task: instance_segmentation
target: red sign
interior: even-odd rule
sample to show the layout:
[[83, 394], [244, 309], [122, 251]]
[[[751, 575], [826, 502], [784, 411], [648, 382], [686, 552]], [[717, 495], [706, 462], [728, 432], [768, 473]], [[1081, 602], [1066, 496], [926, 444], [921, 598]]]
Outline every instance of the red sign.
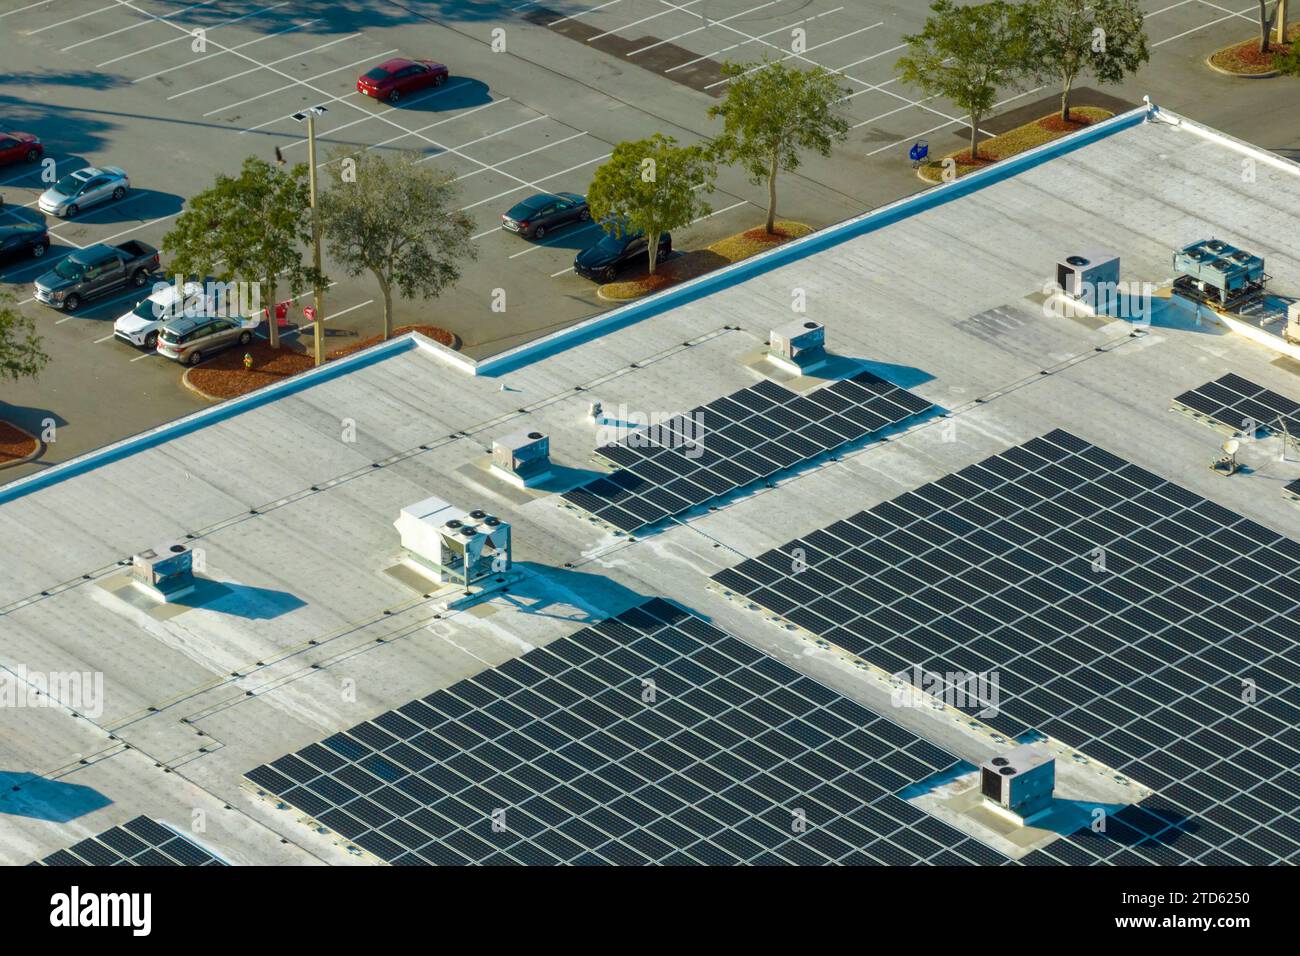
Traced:
[[314, 322], [317, 316], [316, 311], [313, 306], [307, 306], [303, 308], [303, 313], [307, 320]]

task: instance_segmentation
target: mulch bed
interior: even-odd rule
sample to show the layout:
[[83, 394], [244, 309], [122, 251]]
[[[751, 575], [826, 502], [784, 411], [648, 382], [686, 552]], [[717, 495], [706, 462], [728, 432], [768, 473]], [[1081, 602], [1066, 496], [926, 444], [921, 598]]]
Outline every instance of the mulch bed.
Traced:
[[1275, 68], [1273, 61], [1276, 55], [1288, 53], [1296, 40], [1300, 38], [1300, 22], [1289, 25], [1287, 35], [1288, 43], [1279, 45], [1272, 39], [1276, 34], [1272, 31], [1270, 39], [1270, 50], [1265, 53], [1260, 53], [1258, 36], [1215, 52], [1210, 58], [1210, 62], [1215, 66], [1230, 73], [1235, 73], [1249, 76], [1273, 72]]
[[36, 438], [14, 425], [6, 421], [0, 420], [0, 467], [22, 461], [35, 453], [41, 445]]
[[1043, 117], [983, 141], [978, 145], [979, 153], [973, 161], [968, 148], [924, 164], [919, 171], [921, 178], [930, 183], [943, 182], [944, 159], [954, 159], [958, 177], [993, 164], [1087, 127], [1114, 115], [1111, 111], [1095, 107], [1072, 107], [1069, 121], [1062, 120], [1059, 113]]
[[[313, 356], [301, 339], [285, 341], [282, 337], [280, 349], [273, 349], [264, 341], [256, 340], [245, 348], [232, 348], [187, 371], [185, 380], [189, 386], [211, 398], [226, 399], [243, 395], [314, 368]], [[393, 338], [415, 330], [444, 345], [453, 347], [457, 340], [452, 333], [437, 326], [410, 325], [394, 329]], [[377, 335], [326, 354], [326, 362], [357, 353], [384, 341], [383, 335]], [[251, 370], [244, 367], [245, 353], [253, 357]]]

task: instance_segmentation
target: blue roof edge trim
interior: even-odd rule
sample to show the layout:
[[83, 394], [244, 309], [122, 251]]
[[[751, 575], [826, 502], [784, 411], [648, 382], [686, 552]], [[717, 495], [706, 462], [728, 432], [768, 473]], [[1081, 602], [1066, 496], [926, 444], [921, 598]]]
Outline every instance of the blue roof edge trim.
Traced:
[[0, 505], [148, 449], [305, 390], [323, 382], [346, 375], [416, 347], [414, 336], [409, 334], [278, 383], [199, 411], [53, 466], [49, 470], [0, 486]]
[[[1141, 123], [1153, 112], [1148, 106], [1141, 106], [948, 183], [936, 186], [667, 290], [473, 365], [474, 376], [499, 376], [708, 295], [924, 211], [934, 208]], [[415, 333], [408, 334], [241, 397], [224, 402], [55, 465], [43, 472], [0, 486], [1, 505], [288, 396], [377, 363], [420, 346]]]

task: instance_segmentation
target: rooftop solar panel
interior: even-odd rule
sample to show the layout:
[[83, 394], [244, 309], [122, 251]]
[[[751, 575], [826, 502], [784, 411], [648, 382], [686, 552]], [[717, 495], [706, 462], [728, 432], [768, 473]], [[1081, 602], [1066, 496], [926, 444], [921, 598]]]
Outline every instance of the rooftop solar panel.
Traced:
[[1214, 425], [1254, 437], [1258, 429], [1285, 430], [1288, 435], [1300, 439], [1300, 403], [1249, 381], [1230, 372], [1219, 379], [1183, 393], [1174, 400], [1175, 405], [1199, 418], [1207, 419]]
[[49, 855], [31, 865], [56, 866], [225, 866], [224, 862], [185, 836], [145, 816], [139, 816], [126, 823]]
[[[815, 557], [802, 538], [776, 551], [805, 547], [807, 564], [765, 559], [782, 577], [758, 582], [744, 572], [750, 561], [714, 576], [719, 584], [791, 620], [807, 606], [829, 623], [802, 614], [797, 623], [892, 673], [905, 669], [997, 671], [1001, 676], [1000, 713], [988, 722], [1009, 737], [1040, 730], [1155, 789], [1169, 812], [1153, 831], [1134, 840], [1078, 834], [1038, 852], [1060, 861], [1077, 862], [1085, 855], [1113, 862], [1275, 862], [1300, 858], [1300, 836], [1293, 824], [1300, 809], [1300, 708], [1290, 695], [1300, 668], [1300, 628], [1293, 624], [1300, 596], [1300, 545], [1060, 430], [965, 469], [972, 483], [944, 479], [916, 490], [915, 496], [961, 513], [965, 530], [944, 543], [921, 532], [945, 512], [920, 516], [904, 507], [908, 494], [847, 519], [870, 535], [858, 542], [827, 535]], [[1144, 506], [1095, 522], [1057, 504], [1107, 483], [1132, 485], [1127, 502]], [[828, 595], [804, 583], [829, 563], [867, 569], [863, 580]], [[1212, 810], [1239, 801], [1230, 839], [1213, 837]], [[963, 508], [992, 494], [1011, 505], [995, 511]], [[931, 571], [916, 577], [899, 572], [905, 560], [922, 561]], [[941, 600], [935, 591], [966, 596], [955, 605]], [[885, 544], [907, 533], [906, 553]], [[844, 612], [826, 616], [824, 597]]]
[[[629, 534], [845, 445], [930, 411], [931, 403], [864, 370], [852, 379], [839, 381], [804, 396], [766, 380], [701, 407], [662, 426], [637, 431], [619, 443], [600, 447], [597, 452], [620, 468], [613, 475], [597, 478], [562, 495], [564, 500]], [[692, 422], [705, 423], [696, 430]]]
[[[927, 842], [906, 838], [910, 808], [890, 790], [902, 777], [881, 761], [907, 754], [907, 769], [929, 775], [955, 763], [951, 756], [673, 605], [657, 599], [431, 695], [420, 706], [443, 715], [411, 729], [445, 742], [437, 763], [418, 772], [404, 767], [395, 754], [407, 744], [395, 740], [377, 754], [345, 756], [348, 763], [325, 770], [308, 757], [322, 749], [313, 744], [296, 755], [319, 773], [305, 785], [325, 795], [325, 809], [295, 801], [302, 789], [276, 789], [292, 782], [276, 768], [284, 759], [250, 770], [249, 780], [380, 859], [395, 864], [587, 863], [780, 864], [874, 862], [881, 854], [858, 854], [863, 844], [893, 839], [887, 856], [894, 862], [916, 863], [963, 844], [962, 834], [935, 820]], [[345, 777], [351, 785], [315, 786]], [[361, 727], [387, 724], [382, 714]], [[975, 862], [957, 850], [956, 862]]]

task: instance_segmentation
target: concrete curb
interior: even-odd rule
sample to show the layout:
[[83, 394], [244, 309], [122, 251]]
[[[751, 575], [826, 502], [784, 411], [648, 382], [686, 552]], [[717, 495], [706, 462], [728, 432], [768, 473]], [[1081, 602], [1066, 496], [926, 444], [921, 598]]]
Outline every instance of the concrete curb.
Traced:
[[1215, 72], [1228, 77], [1243, 79], [1265, 79], [1277, 77], [1281, 75], [1279, 71], [1274, 70], [1261, 73], [1239, 73], [1218, 66], [1212, 62], [1212, 57], [1232, 47], [1227, 47], [1217, 51], [1205, 59], [1206, 65]]

